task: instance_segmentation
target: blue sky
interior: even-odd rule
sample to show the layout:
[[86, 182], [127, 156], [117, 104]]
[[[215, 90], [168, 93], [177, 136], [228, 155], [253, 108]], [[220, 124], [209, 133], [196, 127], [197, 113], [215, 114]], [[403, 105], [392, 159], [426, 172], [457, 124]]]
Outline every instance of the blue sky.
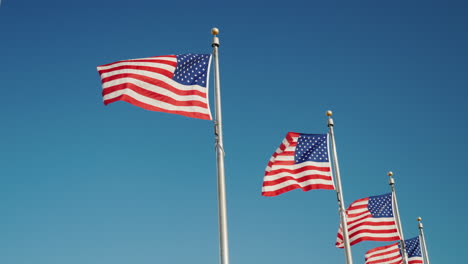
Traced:
[[[103, 106], [97, 66], [119, 60], [169, 54], [211, 52], [211, 27], [220, 27], [220, 64], [223, 111], [230, 253], [231, 263], [344, 263], [343, 251], [334, 247], [339, 220], [334, 192], [322, 190], [304, 192], [297, 190], [275, 197], [260, 196], [265, 165], [287, 132], [323, 133], [327, 131], [325, 110], [334, 111], [336, 139], [346, 205], [359, 198], [390, 192], [386, 171], [394, 171], [405, 238], [417, 236], [417, 216], [423, 217], [429, 254], [433, 263], [449, 263], [468, 258], [468, 253], [460, 249], [468, 233], [462, 225], [466, 216], [466, 152], [468, 128], [466, 103], [468, 82], [468, 5], [463, 1], [291, 1], [279, 3], [268, 1], [203, 2], [183, 1], [176, 2], [103, 0], [61, 1], [5, 1], [0, 5], [0, 83], [2, 91], [0, 142], [0, 262], [13, 264], [152, 263], [219, 263], [218, 253], [216, 171], [212, 122], [144, 110], [123, 102]], [[352, 247], [354, 263], [362, 263], [367, 250], [388, 243], [362, 242]]]

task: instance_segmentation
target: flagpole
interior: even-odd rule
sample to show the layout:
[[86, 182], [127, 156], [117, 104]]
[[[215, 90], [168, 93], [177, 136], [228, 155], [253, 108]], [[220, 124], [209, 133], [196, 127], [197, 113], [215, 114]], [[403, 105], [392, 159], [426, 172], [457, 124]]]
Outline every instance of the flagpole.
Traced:
[[345, 252], [346, 262], [347, 264], [351, 264], [353, 263], [352, 259], [351, 246], [350, 246], [348, 230], [346, 218], [346, 211], [345, 211], [343, 195], [341, 184], [340, 174], [337, 155], [335, 140], [334, 135], [334, 123], [331, 117], [333, 112], [329, 110], [325, 113], [328, 117], [328, 123], [330, 138], [330, 142], [332, 147], [333, 167], [337, 185], [336, 188], [338, 204], [339, 204], [339, 211], [341, 220], [341, 224], [343, 233], [343, 239]]
[[421, 222], [422, 218], [420, 217], [417, 218], [418, 223], [419, 231], [420, 229], [420, 234], [421, 248], [423, 252], [424, 262], [426, 264], [430, 264], [430, 263], [427, 250], [425, 238], [423, 229], [423, 225]]
[[408, 262], [407, 252], [406, 249], [406, 244], [405, 246], [403, 231], [399, 214], [399, 208], [397, 203], [397, 199], [394, 184], [396, 183], [395, 182], [392, 176], [393, 176], [393, 172], [390, 171], [386, 174], [390, 177], [389, 182], [390, 187], [391, 185], [393, 203], [394, 205], [394, 212], [397, 225], [400, 236], [400, 243], [402, 250], [401, 250], [403, 254], [403, 264], [407, 264]]
[[217, 172], [218, 194], [218, 212], [219, 234], [219, 247], [221, 264], [229, 264], [228, 236], [227, 225], [227, 216], [226, 201], [225, 184], [224, 161], [224, 151], [223, 144], [222, 125], [221, 102], [220, 87], [218, 54], [219, 40], [217, 36], [220, 31], [216, 28], [212, 28], [211, 33], [212, 31], [213, 38], [212, 42], [214, 63], [214, 89], [215, 111], [215, 115], [214, 128], [216, 145], [215, 145], [217, 157]]

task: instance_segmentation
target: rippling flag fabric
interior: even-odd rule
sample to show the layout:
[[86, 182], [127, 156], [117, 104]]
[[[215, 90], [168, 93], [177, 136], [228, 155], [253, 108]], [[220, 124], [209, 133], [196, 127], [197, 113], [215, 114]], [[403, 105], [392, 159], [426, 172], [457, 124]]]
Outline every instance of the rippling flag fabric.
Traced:
[[[403, 261], [400, 248], [400, 243], [399, 242], [389, 245], [375, 248], [370, 250], [366, 252], [365, 257], [365, 264], [403, 264]], [[411, 239], [405, 240], [406, 251], [408, 256], [408, 264], [422, 264], [423, 262], [419, 240], [419, 236]]]
[[96, 67], [101, 77], [103, 90], [102, 92], [104, 104], [106, 105], [120, 100], [148, 110], [177, 114], [189, 117], [203, 119], [212, 120], [208, 100], [208, 79], [211, 56], [210, 54], [184, 54], [180, 55], [172, 55], [126, 60], [116, 62]]
[[289, 132], [280, 146], [272, 156], [266, 168], [262, 190], [262, 196], [275, 196], [297, 188], [307, 191], [313, 189], [319, 189], [334, 190], [334, 184], [331, 172], [331, 166], [328, 142], [328, 134], [308, 134]]
[[[348, 208], [346, 211], [347, 217], [347, 222], [350, 245], [353, 245], [364, 240], [373, 241], [391, 241], [400, 240], [400, 238], [393, 212], [393, 204], [392, 193], [376, 196], [372, 196], [354, 201]], [[340, 248], [344, 247], [342, 228], [340, 225], [337, 237], [336, 246]]]
[[406, 251], [408, 255], [408, 264], [422, 264], [423, 262], [420, 243], [419, 236], [414, 238], [405, 240]]

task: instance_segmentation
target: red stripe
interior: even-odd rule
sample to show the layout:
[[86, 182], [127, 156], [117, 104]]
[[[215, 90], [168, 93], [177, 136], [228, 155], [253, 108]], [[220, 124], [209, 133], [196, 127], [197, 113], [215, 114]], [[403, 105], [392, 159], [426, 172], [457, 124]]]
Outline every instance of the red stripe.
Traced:
[[113, 68], [104, 70], [100, 70], [98, 71], [101, 77], [102, 81], [103, 84], [108, 81], [119, 79], [114, 76], [121, 76], [126, 77], [126, 75], [131, 75], [130, 73], [126, 73], [118, 74], [104, 78], [101, 76], [105, 73], [121, 70], [131, 70], [129, 69], [151, 72], [163, 75], [170, 79], [172, 79], [173, 75], [173, 72], [165, 69], [153, 67], [146, 66], [128, 65], [122, 65], [124, 66], [120, 66]]
[[287, 140], [291, 142], [296, 140], [292, 139], [295, 137], [296, 138], [300, 136], [300, 133], [292, 132], [288, 132], [287, 137], [286, 135]]
[[[395, 246], [398, 246], [399, 243], [398, 242], [396, 243], [385, 246], [378, 247], [367, 251], [365, 255], [369, 255], [375, 252], [387, 250], [388, 249]], [[392, 253], [399, 250], [398, 247], [390, 251], [386, 251], [386, 252], [391, 253]], [[383, 253], [381, 253], [377, 254], [371, 256], [378, 256], [382, 254], [385, 254], [385, 252]]]
[[380, 242], [393, 241], [401, 239], [397, 236], [393, 237], [386, 238], [370, 237], [360, 237], [360, 238], [355, 240], [350, 243], [350, 245], [353, 245], [363, 241], [382, 241]]
[[351, 225], [348, 225], [348, 229], [351, 233], [351, 231], [360, 227], [368, 226], [369, 228], [376, 227], [387, 227], [389, 231], [391, 227], [393, 229], [391, 230], [396, 230], [395, 222], [391, 221], [379, 222], [377, 223], [365, 221], [364, 222], [356, 225], [351, 228], [349, 226]]
[[[177, 114], [193, 118], [205, 119], [206, 120], [211, 120], [210, 115], [197, 112], [174, 111], [162, 108], [156, 107], [152, 105], [146, 104], [135, 99], [127, 95], [124, 94], [120, 96], [113, 99], [113, 101], [118, 101], [118, 100], [127, 102], [136, 106], [143, 108], [147, 110]], [[112, 102], [107, 102], [110, 103]]]
[[[365, 264], [369, 264], [386, 263], [384, 264], [400, 263], [402, 262], [402, 258], [399, 254], [394, 256], [387, 256], [391, 254], [392, 253], [383, 253], [380, 258], [381, 259], [369, 261], [367, 260], [366, 259]], [[372, 256], [372, 258], [376, 257], [378, 256]]]
[[330, 181], [330, 185], [332, 185], [331, 183], [332, 179], [331, 176], [327, 176], [318, 174], [314, 174], [310, 175], [307, 175], [299, 178], [295, 178], [291, 176], [288, 176], [282, 177], [278, 179], [270, 181], [265, 181], [263, 182], [263, 186], [273, 186], [284, 182], [289, 180], [293, 180], [299, 183], [301, 183], [310, 180], [326, 180]]
[[313, 184], [305, 186], [301, 188], [301, 186], [297, 184], [293, 184], [295, 185], [290, 185], [280, 189], [274, 191], [262, 192], [262, 196], [276, 196], [289, 191], [296, 189], [301, 189], [304, 191], [308, 191], [314, 189], [334, 190], [334, 187], [329, 185], [317, 184]]
[[[183, 96], [190, 95], [195, 95], [203, 97], [201, 98], [206, 98], [206, 93], [201, 91], [193, 90], [181, 90], [161, 80], [154, 79], [143, 75], [133, 74], [121, 74], [113, 76], [111, 76], [116, 78], [109, 79], [112, 77], [104, 78], [108, 81], [123, 78], [129, 78], [142, 81], [164, 89], [169, 91], [175, 94]], [[105, 88], [102, 92], [103, 96], [123, 88], [119, 87], [128, 83], [124, 83], [118, 85], [112, 86]], [[104, 85], [104, 80], [103, 83]]]
[[295, 165], [295, 161], [278, 161], [274, 160], [276, 161], [272, 162], [273, 165]]
[[359, 213], [351, 214], [348, 213], [348, 224], [352, 224], [356, 222], [358, 222], [369, 217], [373, 217], [372, 216], [369, 211], [366, 210]]
[[[265, 176], [269, 176], [278, 174], [279, 173], [284, 173], [297, 174], [306, 171], [311, 170], [315, 170], [325, 172], [330, 172], [330, 167], [325, 167], [309, 166], [305, 166], [300, 168], [294, 169], [288, 169], [284, 168], [272, 170], [268, 172], [265, 173]], [[273, 164], [276, 165], [276, 162]]]
[[284, 151], [280, 153], [279, 152], [277, 156], [294, 156], [295, 154], [295, 152], [293, 151]]
[[[293, 137], [295, 136], [298, 137], [299, 135], [298, 133], [292, 132], [288, 132], [285, 138], [285, 139], [287, 143], [282, 143], [278, 149], [272, 154], [272, 158], [274, 159], [275, 158], [279, 155], [282, 154], [285, 149], [290, 146], [296, 146], [297, 144], [294, 139]], [[270, 166], [271, 162], [272, 161], [270, 161], [267, 166]], [[280, 151], [278, 151], [279, 148]]]
[[[380, 241], [382, 242], [399, 240], [400, 239], [398, 236], [390, 237], [384, 237], [386, 238], [379, 237], [375, 237], [367, 236], [365, 237], [361, 237], [351, 242], [350, 241], [350, 245], [353, 245], [363, 241]], [[338, 236], [338, 237], [341, 241], [336, 242], [336, 247], [342, 248], [344, 247], [343, 242], [343, 237], [342, 236]]]
[[[385, 256], [392, 254], [387, 252], [380, 255], [384, 257], [378, 260], [371, 261], [367, 261], [367, 258], [365, 264], [372, 264], [383, 263], [388, 264], [397, 263], [401, 263], [402, 259], [403, 258], [399, 255], [397, 255], [389, 257], [385, 257]], [[373, 256], [371, 257], [375, 257], [377, 256]], [[398, 252], [400, 251], [398, 250], [397, 250]]]
[[[397, 255], [395, 256], [382, 258], [378, 260], [370, 261], [368, 261], [366, 260], [365, 264], [377, 264], [381, 263], [386, 264], [398, 264], [402, 263], [402, 259], [401, 256]], [[385, 253], [384, 255], [386, 255]]]
[[371, 218], [371, 216], [369, 212], [364, 212], [363, 216], [357, 219], [353, 219], [351, 222], [349, 219], [349, 217], [347, 223], [349, 229], [349, 226], [353, 225], [355, 223], [359, 223], [357, 222], [364, 221], [365, 224], [365, 221], [364, 220], [368, 218]]
[[367, 208], [368, 206], [368, 204], [363, 204], [359, 205], [355, 205], [347, 209], [349, 210], [346, 211], [361, 210], [359, 209]]
[[[152, 92], [135, 85], [131, 83], [125, 83], [114, 87], [115, 87], [115, 91], [126, 89], [129, 89], [141, 95], [152, 99], [170, 104], [176, 106], [196, 106], [201, 107], [206, 109], [208, 108], [206, 103], [197, 100], [181, 101], [175, 100], [174, 98], [163, 95], [158, 93]], [[112, 99], [104, 100], [104, 104], [106, 105], [113, 102], [117, 101], [119, 99], [113, 98]], [[103, 92], [103, 96], [108, 94], [111, 92], [107, 92], [107, 87]]]
[[376, 230], [364, 228], [365, 229], [360, 229], [353, 233], [350, 230], [349, 235], [350, 239], [360, 234], [365, 233], [369, 233], [374, 235], [383, 234], [388, 234], [397, 233], [397, 231], [398, 230], [394, 229]]
[[[137, 61], [141, 61], [138, 59], [134, 59], [136, 60], [123, 60], [111, 63], [98, 66], [99, 67], [103, 67], [108, 66], [119, 63], [128, 62]], [[175, 58], [178, 56], [174, 55], [166, 55], [168, 56], [163, 56], [147, 57], [150, 58]], [[172, 64], [177, 62], [166, 61], [168, 60], [162, 60], [163, 61], [167, 64], [172, 65]], [[158, 61], [159, 63], [159, 60], [150, 60], [153, 61]], [[143, 60], [145, 60], [145, 58], [140, 59]], [[171, 64], [169, 64], [170, 62]]]
[[[398, 243], [394, 243], [396, 244], [391, 244], [390, 246], [374, 248], [373, 250], [369, 250], [366, 254], [366, 255], [370, 255], [367, 259], [379, 257], [388, 255], [393, 254], [397, 252], [399, 252]], [[371, 254], [376, 251], [380, 251], [380, 253], [375, 254]], [[396, 247], [395, 248], [391, 250], [387, 250], [392, 247]]]
[[367, 201], [369, 200], [368, 196], [367, 198], [362, 198], [355, 201], [348, 207], [347, 211], [350, 210], [352, 210], [353, 207], [356, 206], [357, 203], [361, 203], [362, 202]]

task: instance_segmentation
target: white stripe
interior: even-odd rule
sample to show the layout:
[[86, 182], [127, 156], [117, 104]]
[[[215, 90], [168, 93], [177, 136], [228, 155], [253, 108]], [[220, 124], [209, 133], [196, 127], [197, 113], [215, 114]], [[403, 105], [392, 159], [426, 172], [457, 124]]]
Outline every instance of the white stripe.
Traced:
[[[361, 229], [358, 229], [349, 234], [350, 243], [351, 243], [356, 240], [357, 240], [362, 237], [382, 238], [386, 238], [399, 237], [399, 236], [398, 232], [388, 233], [378, 233], [378, 234], [367, 232], [360, 232], [362, 233], [357, 232]], [[338, 248], [339, 247], [343, 247], [343, 241], [341, 238], [337, 237]], [[342, 232], [340, 232], [338, 233], [342, 235]], [[375, 229], [370, 229], [373, 230], [377, 230]], [[369, 229], [371, 228], [367, 228], [365, 229]]]
[[408, 261], [409, 263], [413, 261], [423, 261], [423, 258], [421, 257], [419, 257], [415, 256], [417, 257], [412, 257], [408, 258]]
[[[350, 229], [354, 226], [358, 225], [367, 221], [371, 216], [372, 215], [369, 212], [365, 213], [360, 216], [362, 219], [358, 221], [355, 220], [359, 219], [361, 218], [348, 218], [347, 221], [348, 225], [348, 229]], [[356, 221], [357, 222], [355, 222], [352, 221]], [[350, 222], [354, 222], [353, 223], [352, 223]]]
[[331, 165], [327, 162], [319, 162], [308, 161], [297, 164], [291, 165], [281, 165], [273, 164], [272, 167], [274, 170], [279, 169], [287, 169], [294, 170], [299, 169], [303, 167], [310, 166], [321, 167], [325, 167], [327, 168]]
[[368, 204], [368, 200], [361, 200], [363, 201], [355, 202], [352, 203], [347, 211], [350, 211], [351, 208], [355, 206], [359, 206], [366, 205]]
[[[384, 249], [380, 249], [372, 252], [373, 253], [369, 253], [365, 254], [365, 256], [369, 261], [372, 257], [372, 259], [377, 259], [386, 258], [390, 256], [400, 255], [399, 254], [398, 247], [398, 244], [397, 244], [390, 247]], [[382, 256], [375, 256], [381, 254], [386, 254]], [[396, 252], [391, 252], [394, 251], [397, 250]]]
[[302, 178], [300, 177], [311, 175], [315, 175], [317, 174], [327, 176], [331, 176], [331, 173], [329, 172], [325, 172], [314, 170], [308, 170], [298, 173], [292, 174], [288, 172], [274, 173], [276, 172], [272, 171], [267, 175], [265, 175], [264, 180], [265, 181], [272, 181], [285, 177], [289, 176], [294, 178], [297, 179]]
[[177, 58], [176, 55], [164, 55], [162, 56], [148, 57], [144, 58], [130, 59], [126, 61], [144, 60], [164, 60], [177, 62]]
[[350, 243], [362, 237], [370, 237], [382, 239], [380, 238], [386, 238], [397, 237], [398, 235], [398, 233], [385, 233], [377, 234], [365, 232], [357, 234], [354, 235], [354, 236], [350, 234]]
[[[399, 262], [397, 261], [402, 259], [401, 258], [399, 251], [393, 252], [385, 253], [386, 251], [391, 251], [395, 250], [395, 247], [398, 249], [398, 246], [394, 246], [394, 247], [391, 247], [390, 250], [382, 251], [377, 251], [372, 255], [377, 254], [384, 254], [386, 255], [374, 256], [370, 256], [366, 255], [367, 260], [366, 263], [370, 262], [379, 261], [384, 261], [390, 259], [395, 262]], [[392, 258], [397, 257], [394, 259]]]
[[332, 186], [334, 185], [329, 183], [331, 182], [327, 180], [316, 179], [312, 179], [300, 183], [294, 180], [289, 180], [276, 185], [270, 186], [263, 186], [262, 189], [263, 192], [269, 192], [278, 190], [291, 185], [298, 185], [302, 188], [303, 188], [310, 185], [319, 184]]
[[[285, 151], [294, 151], [295, 149], [295, 147], [291, 147], [290, 144], [297, 142], [298, 138], [299, 137], [292, 137], [292, 142], [288, 141], [287, 136], [283, 139], [283, 140], [280, 146], [280, 147], [277, 148], [276, 153], [281, 153]], [[284, 146], [284, 150], [281, 150], [281, 147]]]
[[[149, 91], [167, 96], [172, 98], [178, 101], [191, 101], [189, 100], [200, 101], [206, 103], [206, 98], [198, 95], [180, 95], [176, 94], [171, 91], [164, 88], [147, 83], [143, 81], [131, 78], [121, 78], [116, 80], [105, 83], [113, 83], [109, 87], [120, 84], [131, 83], [139, 87]], [[119, 95], [113, 95], [119, 92], [119, 90], [112, 93], [107, 94], [104, 96], [104, 100], [110, 99]]]
[[[127, 73], [136, 74], [151, 78], [156, 80], [160, 80], [170, 85], [177, 89], [184, 91], [190, 91], [195, 90], [206, 94], [206, 88], [199, 85], [187, 85], [181, 84], [164, 75], [152, 72], [140, 70], [130, 69], [124, 69], [122, 70], [113, 71], [108, 73], [104, 73], [101, 77], [103, 79], [114, 75]], [[104, 89], [110, 87], [119, 83], [120, 78], [115, 80], [111, 81], [104, 82], [102, 85]], [[125, 77], [128, 78], [130, 77]]]
[[125, 66], [138, 66], [151, 67], [157, 69], [163, 69], [169, 71], [173, 73], [174, 72], [176, 67], [171, 65], [166, 64], [157, 62], [136, 62], [128, 61], [124, 61], [122, 62], [121, 62], [106, 66], [99, 66], [98, 69], [99, 71], [104, 70], [111, 69], [116, 67]]
[[[270, 157], [269, 164], [274, 162], [277, 158], [277, 155], [279, 155], [285, 151], [281, 149], [284, 146], [286, 150], [288, 148], [290, 144], [288, 140], [287, 139], [287, 135], [283, 140], [280, 146], [280, 147], [277, 148], [274, 154]], [[264, 171], [268, 173], [271, 169], [272, 168], [268, 165]], [[297, 141], [298, 137], [292, 137], [293, 141]], [[275, 155], [276, 153], [276, 157]]]
[[129, 89], [124, 89], [115, 92], [108, 95], [110, 97], [108, 98], [104, 97], [105, 100], [113, 98], [120, 95], [125, 94], [131, 97], [140, 102], [171, 111], [176, 111], [195, 112], [205, 114], [209, 114], [208, 109], [202, 107], [196, 106], [176, 106], [157, 100], [155, 100], [151, 98], [143, 96]]
[[362, 227], [358, 227], [354, 230], [351, 232], [355, 232], [355, 230], [365, 229], [378, 230], [386, 230], [392, 228], [396, 229], [396, 225], [394, 224], [389, 224], [380, 226], [370, 225], [366, 223], [374, 223], [391, 222], [395, 223], [393, 218], [377, 218], [379, 219], [371, 218], [365, 218], [365, 219], [349, 224], [349, 218], [348, 221], [348, 230], [353, 229], [351, 228], [360, 224], [365, 223]]
[[176, 57], [160, 56], [162, 57], [144, 58], [132, 59], [128, 60], [124, 60], [112, 63], [109, 63], [112, 65], [106, 65], [98, 66], [97, 68], [98, 70], [102, 70], [109, 69], [115, 67], [116, 64], [131, 62], [139, 63], [136, 61], [141, 60], [161, 60], [171, 62], [177, 62], [177, 58]]
[[[293, 146], [287, 145], [285, 149], [284, 148], [283, 152], [291, 152], [295, 153], [296, 149], [296, 146]], [[293, 141], [292, 143], [294, 143]]]
[[276, 156], [274, 161], [294, 161], [294, 156], [292, 155], [288, 155], [278, 154], [280, 155]]
[[[355, 221], [364, 217], [367, 215], [367, 217], [371, 217], [371, 213], [366, 209], [368, 208], [364, 208], [360, 210], [353, 210], [353, 213], [348, 212], [348, 223], [354, 221]], [[365, 220], [364, 218], [363, 220]]]

